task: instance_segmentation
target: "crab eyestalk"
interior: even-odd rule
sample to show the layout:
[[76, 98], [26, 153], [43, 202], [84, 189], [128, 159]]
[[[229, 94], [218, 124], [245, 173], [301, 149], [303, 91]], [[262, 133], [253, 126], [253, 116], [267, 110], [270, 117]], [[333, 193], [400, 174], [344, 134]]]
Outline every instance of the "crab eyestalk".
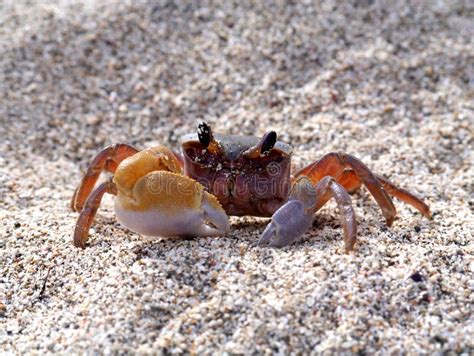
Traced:
[[266, 133], [265, 133], [259, 142], [254, 146], [248, 149], [244, 154], [245, 155], [250, 158], [256, 158], [261, 155], [264, 155], [268, 153], [272, 150], [275, 145], [277, 141], [277, 135], [275, 131], [270, 131]]
[[202, 146], [206, 147], [206, 149], [209, 145], [214, 139], [211, 128], [206, 122], [202, 122], [198, 124], [198, 128], [197, 132], [198, 134], [198, 138]]
[[198, 128], [197, 132], [199, 141], [202, 146], [212, 153], [216, 153], [220, 151], [221, 150], [219, 145], [217, 141], [216, 141], [212, 132], [211, 126], [209, 125], [205, 122], [201, 122], [198, 126]]

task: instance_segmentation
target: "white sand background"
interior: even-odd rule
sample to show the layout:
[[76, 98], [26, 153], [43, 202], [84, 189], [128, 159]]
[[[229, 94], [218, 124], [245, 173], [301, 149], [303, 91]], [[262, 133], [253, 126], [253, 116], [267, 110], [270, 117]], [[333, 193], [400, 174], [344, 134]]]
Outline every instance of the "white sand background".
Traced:
[[[10, 1], [0, 3], [0, 353], [113, 353], [291, 353], [468, 354], [473, 352], [473, 232], [474, 8], [472, 1], [441, 1], [267, 2], [180, 3], [48, 2], [21, 3]], [[295, 169], [332, 151], [352, 152], [373, 169], [426, 199], [435, 215], [432, 222], [397, 200], [398, 218], [392, 228], [387, 228], [379, 210], [365, 188], [353, 196], [360, 231], [355, 253], [343, 254], [342, 232], [335, 203], [331, 203], [317, 215], [313, 229], [285, 250], [251, 247], [267, 223], [266, 219], [232, 218], [232, 233], [222, 238], [147, 242], [115, 221], [110, 196], [105, 199], [92, 230], [88, 249], [81, 251], [70, 243], [77, 215], [68, 209], [70, 198], [87, 164], [99, 149], [113, 142], [127, 142], [143, 148], [160, 143], [178, 149], [180, 135], [194, 131], [198, 120], [207, 120], [217, 132], [260, 135], [274, 128], [282, 140], [293, 145]]]

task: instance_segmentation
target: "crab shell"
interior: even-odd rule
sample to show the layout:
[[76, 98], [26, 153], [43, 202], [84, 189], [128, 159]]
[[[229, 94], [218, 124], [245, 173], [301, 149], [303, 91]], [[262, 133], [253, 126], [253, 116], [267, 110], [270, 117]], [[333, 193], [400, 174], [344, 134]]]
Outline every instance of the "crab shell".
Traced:
[[208, 192], [217, 197], [227, 214], [237, 216], [248, 215], [266, 217], [271, 216], [287, 199], [291, 187], [290, 176], [292, 147], [278, 140], [271, 150], [265, 153], [255, 152], [255, 148], [259, 145], [260, 137], [215, 134], [213, 144], [205, 148], [200, 142], [197, 134], [189, 134], [182, 137], [182, 149], [184, 157], [184, 174], [202, 184]]

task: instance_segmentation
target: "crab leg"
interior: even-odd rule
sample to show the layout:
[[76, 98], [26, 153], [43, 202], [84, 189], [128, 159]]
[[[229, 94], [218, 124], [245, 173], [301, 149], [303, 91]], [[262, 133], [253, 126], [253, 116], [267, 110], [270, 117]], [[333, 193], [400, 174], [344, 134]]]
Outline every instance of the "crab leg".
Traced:
[[89, 229], [95, 217], [97, 211], [100, 205], [102, 198], [105, 193], [108, 193], [113, 195], [117, 195], [117, 189], [115, 184], [111, 181], [107, 181], [99, 185], [89, 196], [83, 208], [77, 221], [73, 237], [74, 246], [78, 247], [85, 248], [85, 244], [87, 240]]
[[114, 173], [121, 161], [130, 156], [138, 152], [138, 150], [127, 144], [120, 143], [108, 146], [98, 153], [90, 164], [79, 186], [75, 191], [71, 200], [70, 206], [73, 211], [81, 211], [87, 198], [91, 193], [100, 175], [104, 171]]
[[361, 187], [362, 183], [361, 181], [355, 172], [351, 169], [345, 169], [342, 174], [337, 181], [340, 184], [350, 193], [352, 193], [359, 189]]
[[[424, 216], [431, 219], [431, 213], [428, 205], [415, 195], [404, 189], [398, 187], [383, 176], [375, 174], [378, 180], [379, 180], [382, 186], [390, 195], [398, 198], [416, 209]], [[342, 174], [338, 180], [339, 185], [340, 183], [349, 193], [356, 191], [363, 184], [354, 171], [350, 169], [346, 169]], [[331, 198], [331, 194], [326, 194], [323, 199], [319, 200], [315, 210], [317, 211]]]
[[396, 215], [396, 209], [390, 197], [384, 189], [378, 179], [369, 169], [365, 164], [355, 157], [349, 154], [332, 152], [326, 155], [320, 160], [304, 168], [297, 173], [295, 177], [306, 176], [315, 184], [321, 180], [325, 175], [330, 175], [337, 180], [343, 173], [346, 168], [352, 169], [359, 179], [365, 185], [380, 207], [385, 218], [388, 226], [392, 225]]
[[[344, 170], [337, 181], [348, 193], [351, 193], [358, 189], [362, 184], [362, 183], [353, 170]], [[330, 200], [332, 196], [330, 191], [327, 191], [316, 203], [314, 211], [317, 212]]]
[[349, 194], [333, 177], [327, 176], [323, 178], [313, 187], [312, 182], [304, 176], [297, 179], [292, 189], [290, 200], [274, 213], [272, 220], [266, 228], [260, 238], [258, 245], [268, 244], [272, 247], [283, 247], [288, 245], [297, 239], [305, 232], [311, 228], [315, 207], [320, 204], [320, 200], [324, 200], [327, 195], [334, 197], [338, 206], [341, 217], [341, 221], [344, 231], [345, 248], [346, 252], [352, 250], [356, 241], [357, 227], [355, 215]]
[[348, 252], [352, 250], [356, 241], [357, 229], [357, 223], [354, 208], [353, 210], [351, 199], [347, 191], [338, 183], [331, 177], [324, 177], [316, 186], [316, 191], [317, 197], [323, 197], [328, 191], [335, 199], [340, 213], [341, 223], [344, 231], [345, 251]]
[[419, 211], [423, 215], [428, 218], [432, 218], [432, 214], [431, 214], [429, 206], [420, 199], [420, 198], [406, 190], [398, 187], [394, 184], [384, 177], [376, 174], [377, 179], [379, 180], [386, 191], [391, 195], [399, 199], [412, 206]]

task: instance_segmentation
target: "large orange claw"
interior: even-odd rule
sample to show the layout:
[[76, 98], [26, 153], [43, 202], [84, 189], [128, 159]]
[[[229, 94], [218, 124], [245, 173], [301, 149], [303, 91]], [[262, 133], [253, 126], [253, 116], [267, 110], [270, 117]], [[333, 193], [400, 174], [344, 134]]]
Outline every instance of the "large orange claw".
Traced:
[[199, 236], [218, 236], [227, 233], [230, 228], [227, 215], [215, 197], [205, 191], [203, 186], [190, 178], [174, 173], [163, 171], [157, 171], [148, 174], [140, 178], [134, 185], [130, 195], [126, 195], [120, 192], [115, 200], [115, 210], [119, 221], [132, 230], [148, 237]]
[[115, 209], [118, 220], [135, 232], [151, 237], [194, 236], [216, 236], [226, 234], [230, 229], [227, 215], [215, 196], [206, 192], [201, 184], [191, 178], [181, 175], [181, 163], [174, 153], [162, 146], [138, 152], [122, 160], [115, 170], [113, 180], [99, 185], [89, 196], [85, 203], [78, 220], [74, 234], [74, 245], [84, 248], [88, 237], [88, 232], [104, 194], [109, 193], [117, 196], [115, 200]]

